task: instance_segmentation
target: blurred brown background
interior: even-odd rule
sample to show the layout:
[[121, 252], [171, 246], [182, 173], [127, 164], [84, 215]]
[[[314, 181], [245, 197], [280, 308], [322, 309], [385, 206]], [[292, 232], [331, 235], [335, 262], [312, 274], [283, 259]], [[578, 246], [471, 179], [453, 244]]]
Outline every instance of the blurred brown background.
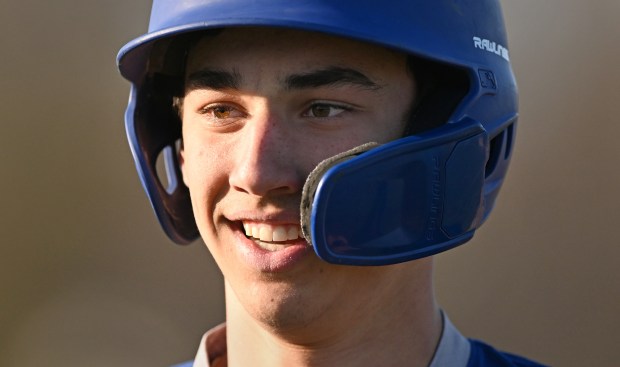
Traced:
[[[192, 358], [202, 332], [223, 319], [221, 276], [201, 243], [186, 247], [173, 246], [160, 231], [138, 181], [124, 136], [123, 117], [129, 86], [115, 71], [115, 54], [123, 44], [146, 30], [151, 2], [111, 0], [0, 0], [0, 171], [0, 366], [164, 366]], [[617, 366], [620, 356], [617, 345], [620, 340], [620, 209], [619, 121], [620, 89], [620, 1], [512, 0], [503, 2], [509, 29], [511, 55], [521, 90], [521, 116], [517, 146], [509, 177], [493, 216], [471, 243], [437, 257], [437, 289], [441, 303], [465, 334], [556, 366]]]

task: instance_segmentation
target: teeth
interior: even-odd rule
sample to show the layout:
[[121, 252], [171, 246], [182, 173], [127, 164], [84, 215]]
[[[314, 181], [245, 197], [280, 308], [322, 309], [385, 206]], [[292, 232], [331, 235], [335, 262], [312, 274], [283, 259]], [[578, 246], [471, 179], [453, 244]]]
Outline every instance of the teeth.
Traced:
[[300, 237], [300, 235], [299, 237], [300, 231], [298, 227], [290, 227], [288, 231], [287, 232], [287, 240], [294, 240]]
[[[287, 234], [287, 232], [285, 228], [281, 226], [279, 226], [274, 228], [271, 241], [279, 242], [281, 241], [285, 241], [288, 239]], [[262, 234], [262, 229], [261, 232]]]
[[299, 225], [278, 225], [274, 226], [263, 224], [243, 223], [243, 225], [246, 236], [266, 242], [282, 242], [290, 240], [295, 240], [299, 238], [300, 230]]
[[261, 241], [265, 241], [269, 242], [273, 241], [273, 231], [265, 227], [261, 227], [259, 233], [259, 238]]

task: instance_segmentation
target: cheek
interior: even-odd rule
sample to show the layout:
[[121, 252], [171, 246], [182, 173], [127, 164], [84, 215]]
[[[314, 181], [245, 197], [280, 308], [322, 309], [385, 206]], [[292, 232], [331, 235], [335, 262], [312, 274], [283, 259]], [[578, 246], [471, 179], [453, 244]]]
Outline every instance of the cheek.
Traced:
[[216, 180], [225, 172], [224, 168], [226, 156], [222, 151], [226, 152], [226, 148], [219, 145], [207, 136], [197, 129], [191, 129], [186, 125], [184, 126], [183, 137], [182, 168], [183, 180], [191, 190], [198, 190], [206, 186], [210, 186], [210, 182]]
[[189, 189], [193, 208], [197, 220], [203, 220], [213, 212], [216, 203], [221, 193], [225, 192], [227, 183], [226, 174], [226, 164], [225, 157], [215, 151], [212, 146], [194, 141], [186, 141], [182, 155], [182, 168], [183, 180], [185, 184]]
[[209, 169], [208, 166], [209, 162], [204, 159], [206, 154], [203, 148], [195, 148], [190, 142], [186, 142], [183, 152], [183, 163], [182, 168], [183, 178], [186, 185], [192, 191], [193, 191], [202, 186], [205, 176], [205, 171]]
[[189, 189], [191, 203], [195, 221], [202, 238], [212, 254], [216, 259], [220, 256], [215, 256], [218, 250], [219, 237], [218, 214], [221, 210], [220, 203], [226, 191], [227, 186], [220, 169], [213, 165], [214, 162], [204, 159], [205, 154], [203, 153], [197, 156], [203, 159], [190, 160], [186, 166], [188, 173], [188, 181], [187, 185]]

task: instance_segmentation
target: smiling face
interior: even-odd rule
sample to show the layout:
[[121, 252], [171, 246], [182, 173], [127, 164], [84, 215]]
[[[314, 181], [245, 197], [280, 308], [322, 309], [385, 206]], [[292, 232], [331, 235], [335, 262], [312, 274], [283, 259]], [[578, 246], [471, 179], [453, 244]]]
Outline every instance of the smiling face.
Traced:
[[315, 320], [329, 310], [350, 302], [369, 302], [368, 289], [390, 289], [408, 277], [402, 266], [374, 267], [339, 266], [326, 263], [319, 259], [300, 234], [299, 209], [302, 188], [308, 174], [322, 160], [366, 142], [386, 142], [401, 137], [415, 94], [415, 83], [407, 68], [406, 57], [399, 53], [363, 43], [308, 32], [255, 28], [226, 29], [217, 35], [204, 37], [189, 53], [186, 74], [186, 94], [182, 104], [183, 148], [181, 154], [183, 178], [190, 191], [195, 218], [202, 237], [223, 273], [227, 284], [227, 303], [234, 299], [253, 317], [273, 326], [289, 327]]

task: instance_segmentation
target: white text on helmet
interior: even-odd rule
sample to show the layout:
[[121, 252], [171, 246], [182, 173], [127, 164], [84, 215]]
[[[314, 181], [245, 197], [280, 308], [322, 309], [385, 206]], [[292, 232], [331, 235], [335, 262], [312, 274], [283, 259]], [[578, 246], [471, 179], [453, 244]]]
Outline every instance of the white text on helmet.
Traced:
[[473, 37], [474, 45], [475, 48], [488, 51], [493, 53], [502, 57], [507, 61], [510, 61], [508, 49], [502, 45], [492, 41], [478, 37]]

